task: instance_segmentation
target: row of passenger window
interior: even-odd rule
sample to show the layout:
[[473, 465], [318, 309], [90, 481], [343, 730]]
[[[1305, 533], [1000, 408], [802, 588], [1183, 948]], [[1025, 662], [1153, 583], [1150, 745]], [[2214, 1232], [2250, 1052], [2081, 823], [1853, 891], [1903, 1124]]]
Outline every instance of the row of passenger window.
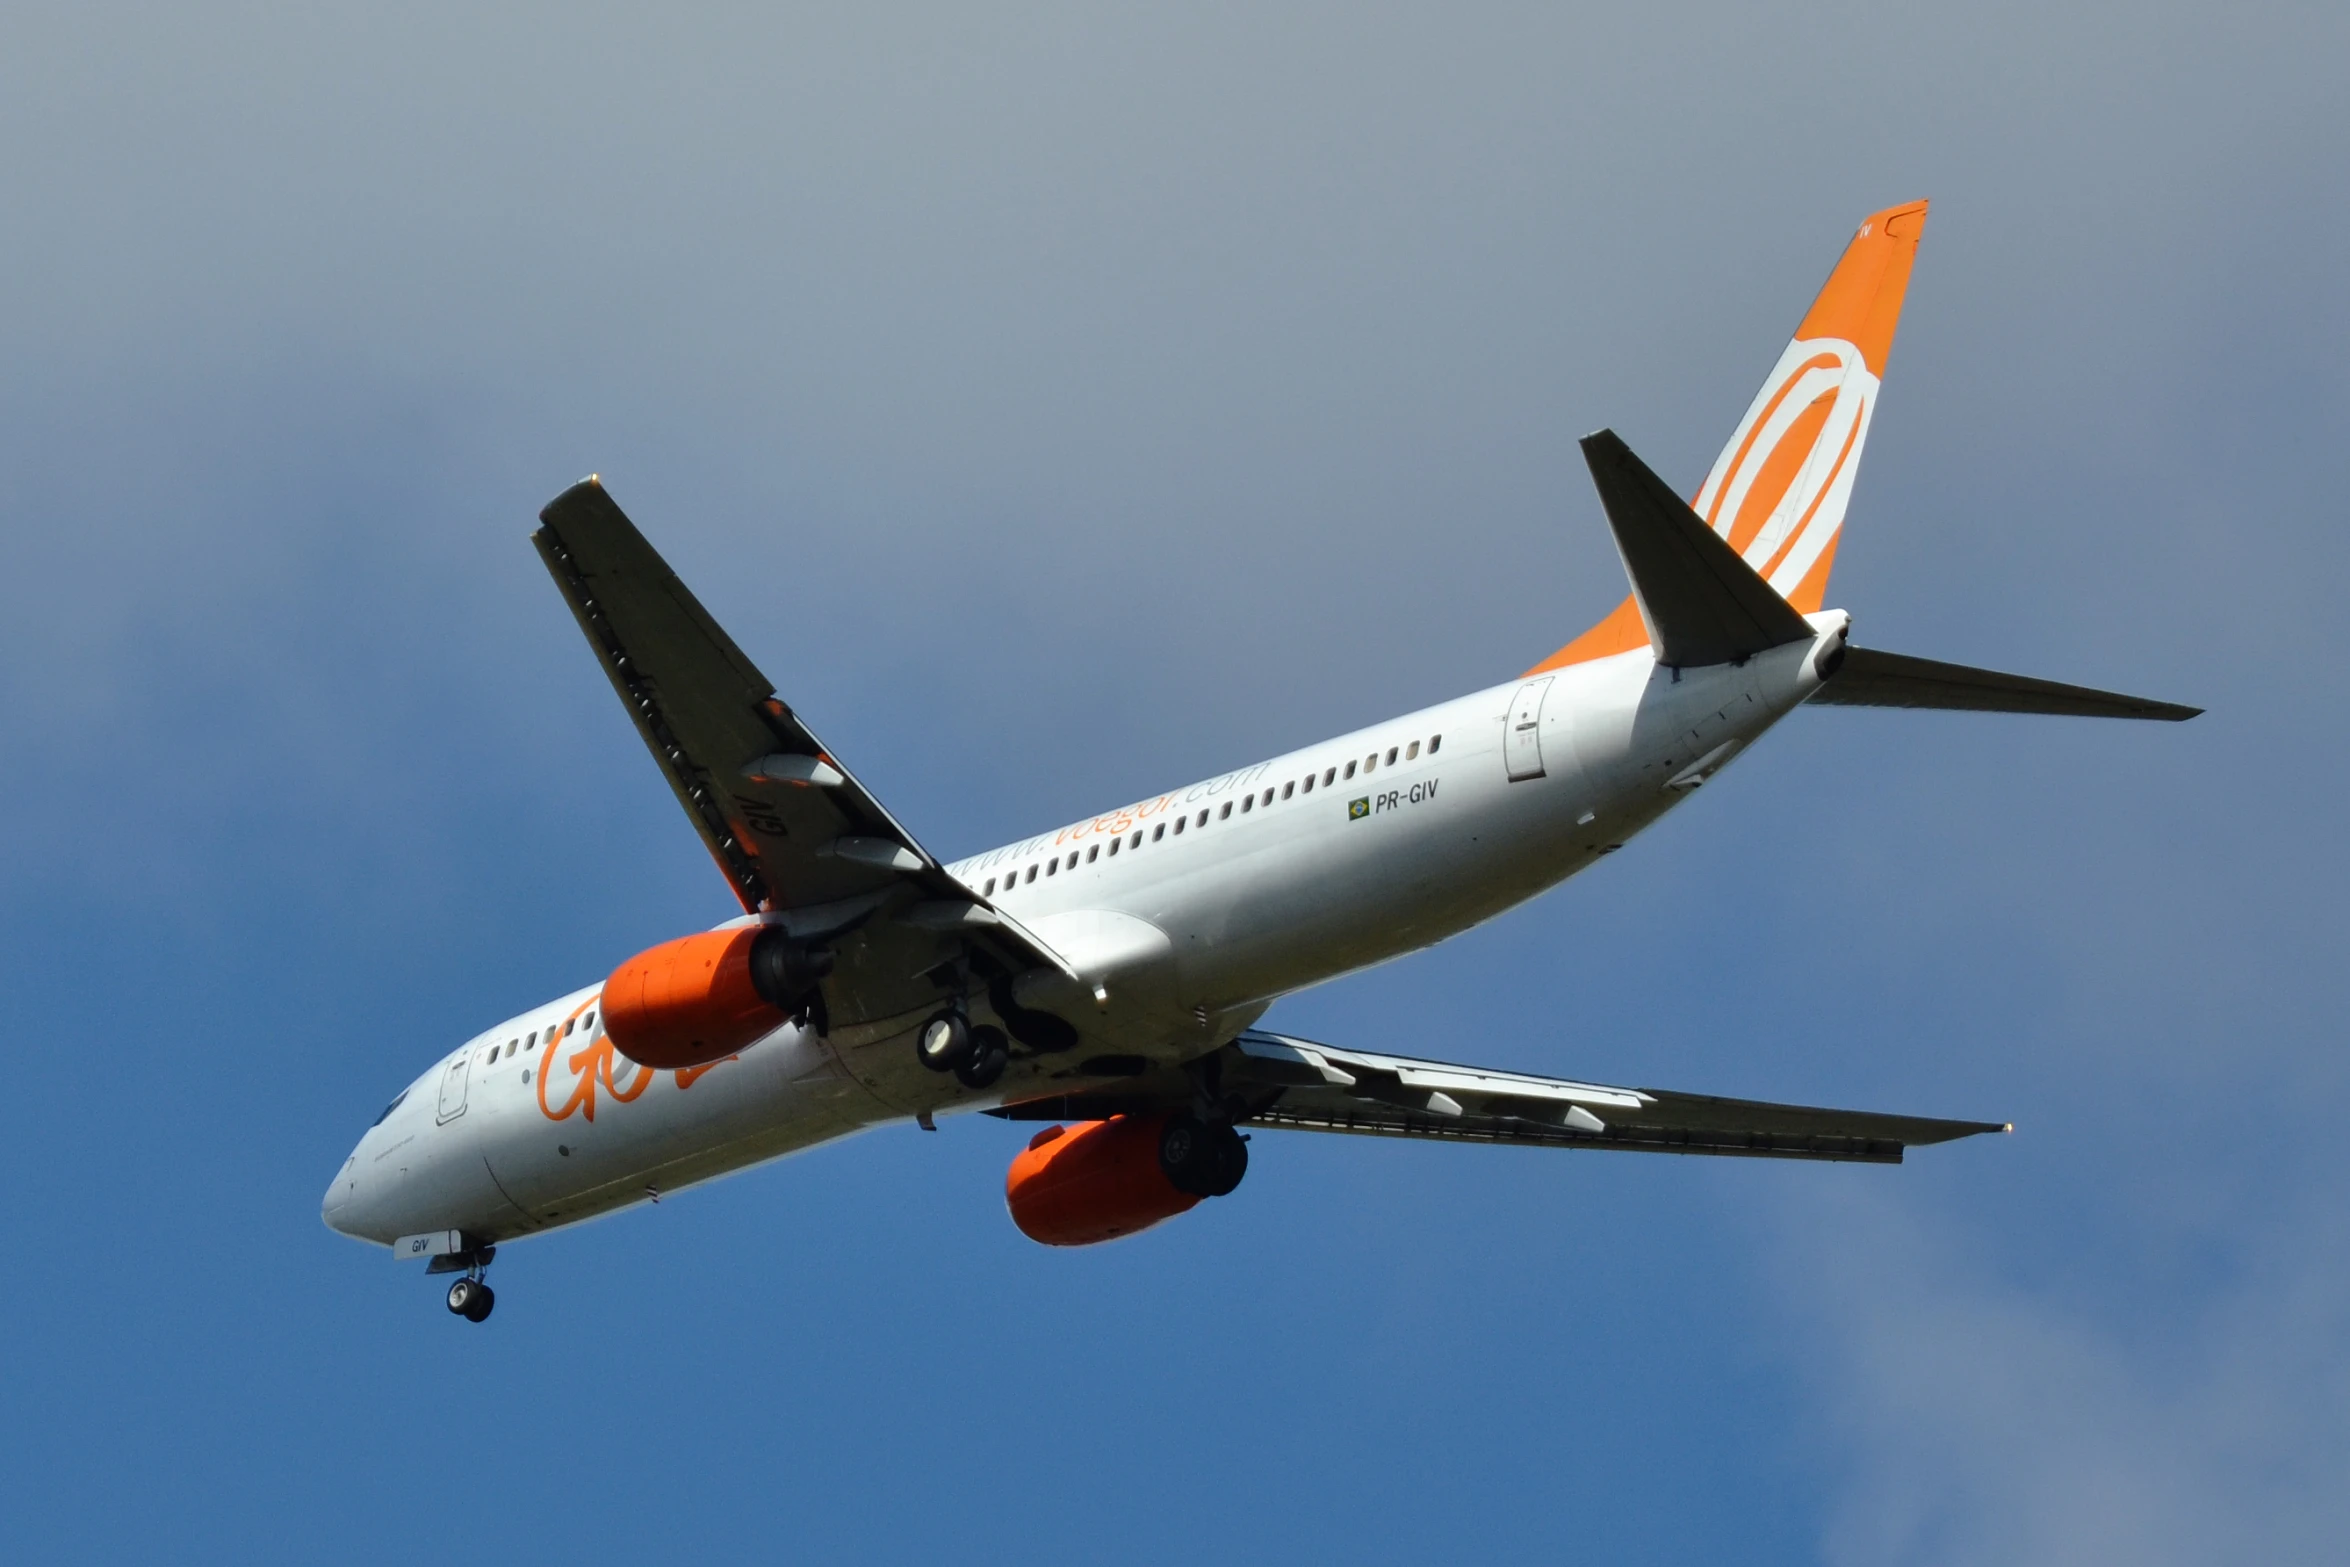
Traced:
[[[987, 878], [981, 895], [994, 897], [1000, 884], [1005, 893], [1038, 880], [1039, 874], [1049, 877], [1101, 859], [1105, 851], [1100, 844], [1031, 864], [1006, 876]], [[1203, 808], [1194, 815], [1186, 814], [1155, 825], [1146, 833], [1142, 827], [1108, 841], [1106, 853], [1115, 858], [1122, 850], [1139, 851], [1147, 842], [1158, 843], [1172, 834], [1180, 837], [1188, 828], [1204, 829], [1211, 823], [1211, 810]], [[1223, 803], [1214, 813], [1214, 820], [1230, 819], [1236, 806], [1243, 815], [1315, 791], [1318, 776], [1310, 773], [1298, 779]], [[1352, 761], [1324, 768], [1318, 781], [1324, 789], [1375, 771], [1382, 763], [1382, 753], [1374, 751], [1359, 763]], [[1416, 740], [1385, 749], [1384, 766], [1420, 758], [1423, 743]], [[1425, 751], [1432, 756], [1438, 752], [1442, 737], [1440, 733], [1426, 740]]]
[[[533, 1030], [524, 1037], [506, 1040], [502, 1050], [494, 1041], [484, 1052], [479, 1063], [485, 1067], [501, 1059], [513, 1057], [520, 1050], [536, 1048], [542, 1038], [539, 1030]], [[597, 1014], [591, 1010], [581, 1016], [565, 1023], [559, 1028], [551, 1026], [544, 1032], [547, 1040], [570, 1035], [575, 1031], [592, 1032]]]

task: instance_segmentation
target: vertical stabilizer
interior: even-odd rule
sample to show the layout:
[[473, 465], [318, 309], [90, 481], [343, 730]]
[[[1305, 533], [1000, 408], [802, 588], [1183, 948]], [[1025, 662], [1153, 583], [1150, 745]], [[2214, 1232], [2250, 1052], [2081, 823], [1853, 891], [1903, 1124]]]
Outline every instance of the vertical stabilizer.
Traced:
[[[1830, 570], [1927, 212], [1921, 200], [1881, 211], [1864, 220], [1696, 494], [1694, 511], [1800, 613], [1822, 609]], [[1628, 599], [1600, 623], [1538, 665], [1533, 673], [1632, 650], [1651, 642], [1635, 601]]]

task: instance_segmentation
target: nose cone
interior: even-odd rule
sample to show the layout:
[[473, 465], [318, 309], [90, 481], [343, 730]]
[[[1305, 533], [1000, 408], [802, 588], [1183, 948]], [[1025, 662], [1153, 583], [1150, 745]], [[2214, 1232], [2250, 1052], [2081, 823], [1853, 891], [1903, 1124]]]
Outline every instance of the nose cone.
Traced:
[[321, 1216], [326, 1226], [340, 1233], [355, 1234], [345, 1218], [350, 1212], [350, 1200], [354, 1194], [356, 1181], [356, 1154], [347, 1158], [322, 1197]]

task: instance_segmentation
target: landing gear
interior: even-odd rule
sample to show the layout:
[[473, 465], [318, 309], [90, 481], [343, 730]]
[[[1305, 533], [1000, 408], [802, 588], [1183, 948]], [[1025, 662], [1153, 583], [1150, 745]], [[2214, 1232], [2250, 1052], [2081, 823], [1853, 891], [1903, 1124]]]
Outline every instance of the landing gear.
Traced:
[[918, 1033], [916, 1043], [918, 1057], [924, 1067], [939, 1072], [959, 1070], [972, 1060], [974, 1049], [973, 1031], [965, 1015], [959, 1009], [949, 1009], [939, 1013], [926, 1022]]
[[493, 1308], [495, 1297], [486, 1280], [486, 1271], [496, 1252], [496, 1246], [486, 1243], [475, 1243], [466, 1249], [434, 1257], [427, 1269], [428, 1274], [443, 1274], [461, 1271], [463, 1276], [452, 1283], [446, 1297], [449, 1312], [476, 1323], [486, 1320]]
[[448, 1290], [447, 1305], [451, 1313], [461, 1316], [470, 1322], [479, 1323], [487, 1319], [494, 1307], [494, 1292], [485, 1280], [470, 1274], [455, 1281]]
[[1009, 1060], [1009, 1043], [1003, 1031], [990, 1025], [972, 1026], [962, 1011], [948, 1008], [924, 1023], [916, 1038], [917, 1055], [923, 1066], [934, 1071], [951, 1071], [968, 1089], [985, 1089], [1000, 1078]]
[[1171, 1115], [1161, 1133], [1159, 1154], [1162, 1171], [1178, 1190], [1200, 1197], [1221, 1197], [1235, 1190], [1245, 1175], [1248, 1161], [1246, 1139], [1227, 1123], [1203, 1121], [1187, 1111]]
[[968, 1058], [954, 1069], [957, 1079], [967, 1088], [981, 1090], [991, 1086], [1000, 1079], [1009, 1061], [1008, 1040], [1002, 1031], [992, 1026], [982, 1025], [971, 1030], [970, 1052]]

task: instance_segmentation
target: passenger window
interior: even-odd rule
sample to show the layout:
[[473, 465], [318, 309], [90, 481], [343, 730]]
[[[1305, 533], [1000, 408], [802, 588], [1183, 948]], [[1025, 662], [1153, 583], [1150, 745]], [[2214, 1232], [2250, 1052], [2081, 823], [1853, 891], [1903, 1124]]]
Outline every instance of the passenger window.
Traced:
[[1098, 844], [1090, 847], [1086, 852], [1087, 863], [1091, 863], [1098, 859], [1100, 852], [1100, 848]]
[[1053, 860], [1045, 863], [1045, 874], [1049, 877], [1056, 875], [1060, 863], [1057, 857]]
[[1302, 788], [1303, 792], [1310, 793], [1314, 789], [1316, 780], [1314, 775], [1309, 774], [1303, 781]]
[[[1205, 808], [1197, 813], [1195, 826], [1203, 828], [1208, 824], [1209, 813]], [[1230, 806], [1226, 806], [1227, 812]]]
[[1034, 864], [1027, 868], [1025, 879], [1028, 883], [1032, 883], [1037, 879], [1038, 869]]
[[[1256, 799], [1253, 794], [1243, 800], [1241, 804], [1242, 811], [1246, 813], [1252, 810]], [[1227, 816], [1229, 813], [1229, 804], [1225, 809]]]
[[581, 1026], [583, 1030], [592, 1032], [595, 1026], [595, 1014], [591, 1011], [583, 1021]]
[[1188, 817], [1181, 817], [1176, 820], [1174, 824], [1174, 831], [1179, 835], [1183, 833], [1188, 821]]
[[[1326, 768], [1322, 778], [1323, 786], [1328, 786], [1334, 782], [1336, 777], [1336, 768]], [[1348, 768], [1347, 776], [1351, 777], [1353, 772], [1351, 763]]]
[[562, 1030], [563, 1037], [569, 1037], [574, 1031], [576, 1024], [576, 1019], [566, 1020]]
[[1391, 766], [1395, 764], [1398, 756], [1398, 750], [1394, 747], [1390, 747], [1387, 752], [1385, 758], [1386, 764]]
[[1365, 759], [1363, 771], [1367, 774], [1375, 770], [1378, 763], [1378, 758], [1376, 752]]
[[1421, 750], [1420, 742], [1414, 740], [1406, 749], [1405, 756], [1407, 760], [1417, 758]]
[[983, 890], [983, 896], [992, 896], [996, 890], [997, 878], [989, 877]]
[[1071, 851], [1067, 857], [1066, 868], [1075, 869], [1079, 862], [1079, 854], [1075, 851]]
[[1219, 819], [1228, 819], [1232, 813], [1233, 807], [1231, 802], [1227, 801], [1222, 806], [1219, 813]]
[[511, 1057], [517, 1052], [520, 1043], [518, 1039], [510, 1039], [505, 1048], [505, 1055]]
[[1430, 755], [1435, 755], [1441, 744], [1441, 735], [1439, 734], [1429, 740], [1427, 748]]
[[1109, 853], [1114, 857], [1119, 853], [1123, 843], [1123, 838], [1118, 839], [1112, 839], [1109, 845]]
[[1284, 783], [1281, 793], [1281, 797], [1285, 802], [1292, 797], [1296, 787], [1295, 781]]
[[1133, 831], [1129, 848], [1140, 848], [1144, 841], [1143, 829], [1137, 828]]
[[538, 1031], [533, 1030], [526, 1037], [526, 1047], [535, 1048], [539, 1038]]
[[1274, 791], [1269, 788], [1263, 792], [1261, 803], [1268, 806], [1272, 804], [1274, 799]]
[[1357, 764], [1351, 760], [1346, 765], [1344, 775], [1345, 778], [1351, 780], [1356, 774], [1357, 768]]
[[1152, 841], [1160, 841], [1165, 835], [1167, 828], [1164, 822], [1153, 828]]

